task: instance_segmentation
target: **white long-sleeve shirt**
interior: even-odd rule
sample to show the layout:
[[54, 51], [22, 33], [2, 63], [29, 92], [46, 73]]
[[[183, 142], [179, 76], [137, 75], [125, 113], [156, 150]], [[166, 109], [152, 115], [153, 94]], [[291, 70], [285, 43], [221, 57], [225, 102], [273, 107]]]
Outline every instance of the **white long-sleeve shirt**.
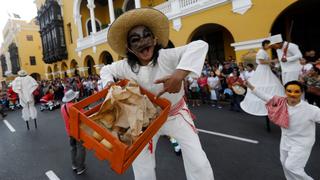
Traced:
[[287, 62], [282, 62], [281, 59], [283, 55], [285, 47], [286, 47], [288, 42], [284, 42], [283, 45], [282, 49], [277, 49], [277, 54], [281, 67], [282, 72], [287, 72], [300, 71], [301, 67], [300, 61], [299, 61], [302, 56], [298, 46], [297, 45], [293, 43], [289, 43], [289, 46], [288, 46], [286, 58], [287, 58]]
[[[281, 138], [280, 148], [285, 150], [289, 150], [293, 147], [299, 146], [300, 147], [312, 148], [315, 141], [315, 136], [316, 122], [320, 124], [320, 109], [317, 107], [306, 102], [301, 100], [301, 102], [293, 107], [288, 105], [289, 123], [289, 128], [281, 128], [282, 133]], [[270, 95], [264, 94], [259, 91], [255, 90], [252, 91], [256, 96], [263, 100], [263, 101], [267, 102], [273, 97]]]
[[[137, 73], [132, 72], [131, 68], [128, 63], [126, 58], [122, 60], [112, 63], [111, 65], [107, 65], [102, 68], [100, 73], [104, 86], [114, 78], [121, 79], [128, 79], [136, 81], [139, 85], [146, 89], [155, 94], [159, 93], [163, 88], [163, 84], [154, 84], [155, 80], [165, 77], [165, 76], [173, 74], [176, 69], [186, 70], [192, 72], [188, 75], [194, 77], [199, 77], [201, 73], [206, 55], [208, 50], [208, 45], [206, 42], [199, 40], [190, 43], [184, 46], [179, 47], [170, 49], [162, 49], [159, 51], [159, 55], [157, 64], [154, 67], [151, 62], [145, 66], [140, 66], [139, 72]], [[176, 104], [183, 96], [185, 91], [181, 88], [180, 92], [172, 94], [166, 93], [161, 97], [163, 97], [171, 101], [172, 105]]]

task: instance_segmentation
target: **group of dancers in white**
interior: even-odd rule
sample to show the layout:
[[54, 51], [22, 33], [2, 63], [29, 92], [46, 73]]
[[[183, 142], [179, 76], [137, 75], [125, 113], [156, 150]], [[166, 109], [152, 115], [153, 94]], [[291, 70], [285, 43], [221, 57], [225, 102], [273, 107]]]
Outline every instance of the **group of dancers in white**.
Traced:
[[[315, 141], [315, 122], [320, 123], [320, 109], [302, 100], [303, 88], [302, 84], [297, 81], [299, 77], [299, 72], [301, 69], [300, 60], [302, 56], [301, 52], [296, 44], [283, 41], [281, 35], [274, 35], [262, 42], [262, 47], [256, 55], [256, 62], [258, 65], [253, 77], [247, 80], [246, 84], [248, 88], [245, 98], [241, 103], [241, 108], [247, 113], [258, 116], [268, 116], [273, 122], [281, 127], [280, 158], [285, 176], [287, 180], [311, 180], [314, 179], [305, 173], [304, 168], [308, 160]], [[282, 74], [282, 83], [273, 73], [269, 65], [271, 62], [280, 62]], [[271, 48], [276, 48], [278, 59], [272, 60], [269, 56], [267, 50]]]

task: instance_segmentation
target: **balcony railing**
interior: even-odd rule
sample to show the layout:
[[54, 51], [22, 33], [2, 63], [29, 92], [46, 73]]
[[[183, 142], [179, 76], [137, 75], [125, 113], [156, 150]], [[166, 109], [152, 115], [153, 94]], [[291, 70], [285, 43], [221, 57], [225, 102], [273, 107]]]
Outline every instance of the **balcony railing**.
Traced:
[[110, 28], [106, 28], [102, 30], [92, 34], [86, 37], [78, 39], [77, 42], [77, 46], [76, 51], [82, 51], [84, 49], [96, 46], [103, 43], [107, 42], [107, 37], [108, 29]]
[[[154, 8], [159, 10], [165, 14], [170, 20], [181, 17], [185, 16], [211, 8], [228, 3], [232, 3], [233, 8], [232, 10], [236, 13], [243, 14], [252, 5], [251, 0], [168, 0], [168, 1], [159, 5]], [[77, 40], [77, 47], [76, 51], [81, 51], [84, 49], [97, 46], [98, 45], [107, 42], [107, 38], [108, 28], [107, 28], [100, 31], [83, 38]]]
[[176, 18], [180, 17], [204, 10], [224, 3], [231, 2], [231, 0], [169, 0], [169, 1], [159, 5], [153, 8], [160, 10], [162, 12], [167, 15], [170, 20]]

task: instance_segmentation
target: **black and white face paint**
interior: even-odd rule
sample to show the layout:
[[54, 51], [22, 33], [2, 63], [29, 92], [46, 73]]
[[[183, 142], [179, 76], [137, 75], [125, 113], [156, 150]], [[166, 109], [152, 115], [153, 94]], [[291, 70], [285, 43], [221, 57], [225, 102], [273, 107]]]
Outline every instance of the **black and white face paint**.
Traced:
[[136, 55], [140, 61], [142, 65], [147, 65], [152, 59], [156, 42], [156, 41], [153, 34], [147, 27], [143, 26], [137, 26], [135, 27], [129, 31], [127, 39], [128, 49], [128, 50]]

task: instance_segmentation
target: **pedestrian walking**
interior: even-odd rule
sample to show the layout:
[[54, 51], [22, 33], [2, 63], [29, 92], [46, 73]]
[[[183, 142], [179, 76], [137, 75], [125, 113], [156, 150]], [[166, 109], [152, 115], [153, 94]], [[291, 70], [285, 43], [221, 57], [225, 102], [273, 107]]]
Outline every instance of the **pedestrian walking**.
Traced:
[[78, 141], [70, 135], [70, 118], [69, 109], [76, 101], [79, 95], [79, 93], [74, 91], [70, 88], [65, 94], [62, 100], [65, 104], [61, 106], [61, 113], [65, 123], [65, 126], [68, 137], [69, 135], [69, 140], [71, 148], [71, 150], [72, 170], [76, 171], [77, 174], [80, 175], [85, 172], [86, 168], [85, 163], [86, 155], [86, 151], [82, 144], [82, 142]]

